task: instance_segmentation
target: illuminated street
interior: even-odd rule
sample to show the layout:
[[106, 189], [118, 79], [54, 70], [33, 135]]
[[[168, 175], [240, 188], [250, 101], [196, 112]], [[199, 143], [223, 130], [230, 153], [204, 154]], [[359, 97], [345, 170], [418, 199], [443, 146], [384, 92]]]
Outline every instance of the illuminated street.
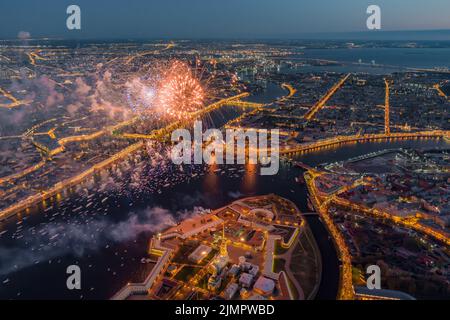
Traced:
[[444, 4], [430, 3], [420, 9], [429, 18], [420, 20], [412, 4], [403, 9], [413, 18], [406, 22], [390, 4], [382, 5], [381, 31], [377, 26], [377, 10], [349, 4], [280, 2], [263, 0], [257, 5], [224, 3], [197, 1], [109, 3], [106, 8], [87, 0], [78, 4], [30, 5], [20, 0], [0, 5], [0, 259], [0, 300], [104, 300], [235, 301], [279, 306], [280, 300], [370, 300], [447, 300], [450, 296], [450, 30]]

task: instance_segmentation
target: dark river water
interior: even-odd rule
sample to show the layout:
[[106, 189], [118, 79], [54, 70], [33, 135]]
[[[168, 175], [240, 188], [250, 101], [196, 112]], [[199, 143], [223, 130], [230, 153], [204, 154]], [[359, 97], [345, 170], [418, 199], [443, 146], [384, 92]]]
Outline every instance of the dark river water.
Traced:
[[[306, 211], [307, 190], [304, 185], [295, 182], [295, 178], [303, 173], [284, 160], [276, 176], [260, 176], [257, 167], [247, 166], [231, 170], [225, 166], [223, 172], [217, 172], [218, 168], [207, 168], [205, 173], [166, 187], [160, 193], [112, 191], [97, 192], [96, 187], [81, 186], [81, 191], [67, 194], [61, 199], [54, 199], [32, 210], [25, 217], [16, 217], [0, 224], [0, 299], [107, 299], [128, 282], [143, 279], [152, 266], [141, 259], [146, 257], [149, 237], [168, 220], [178, 219], [198, 208], [215, 209], [241, 197], [274, 193], [292, 200], [302, 211]], [[313, 166], [323, 163], [338, 161], [386, 148], [419, 148], [428, 149], [449, 146], [442, 140], [423, 140], [353, 144], [301, 155], [294, 159]], [[322, 279], [317, 299], [335, 299], [337, 290], [339, 273], [339, 265], [334, 247], [323, 225], [317, 216], [309, 216], [308, 221], [321, 251], [323, 263]], [[82, 274], [82, 290], [71, 291], [66, 288], [66, 268], [73, 264], [80, 266]], [[270, 100], [284, 93], [277, 88], [269, 87], [266, 99]], [[220, 118], [227, 119], [236, 116], [239, 112], [231, 110], [221, 112]], [[153, 183], [150, 179], [147, 184]]]

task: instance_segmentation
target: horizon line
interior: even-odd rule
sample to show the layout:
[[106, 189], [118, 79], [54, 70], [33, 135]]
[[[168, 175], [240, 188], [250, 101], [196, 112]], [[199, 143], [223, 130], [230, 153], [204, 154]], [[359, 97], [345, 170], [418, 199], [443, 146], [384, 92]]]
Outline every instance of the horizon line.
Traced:
[[[378, 36], [396, 33], [430, 33], [445, 32], [450, 34], [450, 28], [448, 29], [426, 29], [404, 30], [378, 30], [352, 31], [322, 32], [306, 32], [295, 34], [263, 35], [247, 36], [228, 36], [206, 37], [179, 37], [159, 36], [161, 37], [151, 36], [147, 37], [143, 36], [121, 36], [117, 37], [111, 36], [85, 37], [46, 36], [22, 39], [15, 37], [0, 38], [0, 41], [31, 41], [44, 40], [48, 41], [55, 40], [87, 41], [91, 40], [150, 40], [154, 41], [161, 40], [179, 40], [177, 41], [201, 40], [285, 40], [353, 40], [350, 38], [336, 38], [332, 39], [322, 38], [312, 38], [315, 36], [347, 36], [351, 35], [368, 36], [365, 40], [364, 38], [354, 39], [360, 41], [368, 40], [375, 41], [414, 41], [414, 39], [370, 39], [370, 37]], [[421, 39], [415, 41], [450, 41], [450, 38], [439, 40], [435, 39], [431, 40], [425, 40]]]

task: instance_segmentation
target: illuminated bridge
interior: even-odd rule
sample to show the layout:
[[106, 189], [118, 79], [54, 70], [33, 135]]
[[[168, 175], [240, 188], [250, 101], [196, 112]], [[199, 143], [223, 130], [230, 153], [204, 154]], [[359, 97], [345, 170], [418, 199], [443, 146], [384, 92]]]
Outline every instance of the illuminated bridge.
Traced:
[[224, 105], [230, 106], [245, 107], [256, 108], [260, 108], [266, 106], [266, 104], [257, 103], [244, 101], [238, 100], [234, 101], [233, 101], [225, 103]]
[[174, 122], [163, 128], [156, 130], [149, 134], [144, 134], [126, 133], [118, 135], [123, 138], [138, 139], [145, 139], [165, 142], [170, 136], [173, 131], [180, 128], [187, 127], [191, 124], [193, 120], [200, 118], [207, 114], [224, 106], [229, 106], [248, 107], [257, 109], [265, 106], [265, 104], [256, 103], [239, 100], [242, 98], [249, 96], [249, 93], [243, 93], [229, 98], [223, 99], [204, 108], [194, 113], [187, 119], [182, 121], [178, 121]]
[[390, 135], [390, 87], [390, 83], [389, 81], [385, 79], [385, 123], [385, 133], [386, 135]]
[[321, 140], [313, 143], [302, 145], [292, 148], [287, 148], [280, 150], [280, 154], [287, 155], [293, 155], [300, 153], [319, 150], [333, 146], [350, 143], [359, 142], [381, 141], [390, 139], [394, 140], [422, 138], [442, 138], [450, 135], [450, 131], [435, 130], [437, 131], [423, 131], [410, 133], [372, 134], [363, 135], [343, 136], [339, 136], [328, 139]]

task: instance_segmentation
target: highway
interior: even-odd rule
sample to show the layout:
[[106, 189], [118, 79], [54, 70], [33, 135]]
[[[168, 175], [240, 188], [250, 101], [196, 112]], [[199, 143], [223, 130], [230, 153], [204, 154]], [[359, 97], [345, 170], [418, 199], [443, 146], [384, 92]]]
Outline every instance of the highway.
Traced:
[[304, 118], [309, 121], [312, 120], [315, 116], [325, 105], [338, 90], [342, 87], [346, 80], [350, 77], [351, 73], [349, 73], [344, 77], [329, 90], [326, 94], [326, 95], [321, 98], [305, 115]]

